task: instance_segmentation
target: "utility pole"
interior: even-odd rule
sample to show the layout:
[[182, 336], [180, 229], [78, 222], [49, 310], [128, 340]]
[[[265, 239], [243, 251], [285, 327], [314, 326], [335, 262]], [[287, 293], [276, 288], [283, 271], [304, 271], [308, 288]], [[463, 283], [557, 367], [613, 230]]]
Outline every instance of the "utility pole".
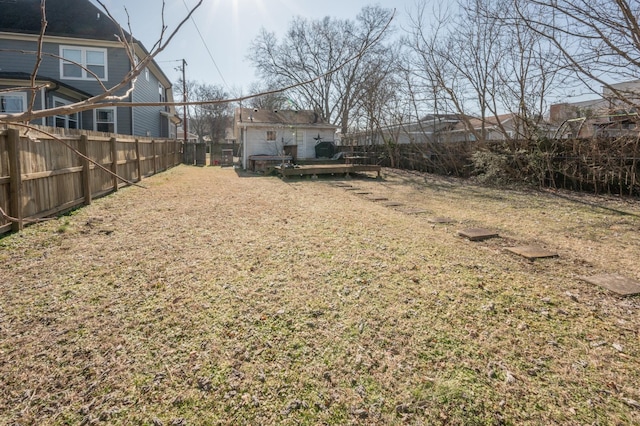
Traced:
[[186, 76], [185, 70], [187, 63], [185, 59], [182, 59], [182, 69], [183, 91], [183, 100], [184, 104], [183, 111], [183, 123], [184, 143], [186, 144], [188, 139], [187, 138], [188, 129], [187, 128], [187, 110], [188, 106], [186, 105], [187, 101], [187, 88], [186, 79], [185, 74]]

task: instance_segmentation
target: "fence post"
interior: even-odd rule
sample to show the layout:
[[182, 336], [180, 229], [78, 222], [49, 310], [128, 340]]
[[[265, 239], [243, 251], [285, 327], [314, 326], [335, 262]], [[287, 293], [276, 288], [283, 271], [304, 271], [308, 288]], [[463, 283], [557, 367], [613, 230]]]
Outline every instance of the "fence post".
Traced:
[[156, 139], [152, 140], [152, 148], [153, 166], [153, 174], [155, 175], [157, 174], [157, 170], [156, 151], [156, 144], [155, 140]]
[[[89, 160], [85, 158], [82, 158], [83, 171], [82, 174], [82, 183], [84, 198], [84, 204], [89, 206], [92, 202], [92, 196], [91, 173], [91, 164]], [[81, 135], [79, 147], [79, 152], [88, 158], [88, 135]]]
[[8, 150], [9, 158], [10, 180], [10, 191], [9, 195], [10, 201], [10, 210], [9, 215], [16, 219], [12, 224], [12, 231], [21, 231], [24, 227], [22, 203], [23, 193], [20, 155], [21, 151], [20, 146], [20, 135], [18, 129], [8, 129]]
[[118, 170], [117, 166], [118, 166], [117, 140], [114, 136], [113, 136], [110, 140], [111, 156], [112, 157], [111, 170], [113, 174], [112, 178], [113, 190], [118, 192], [118, 183], [119, 185], [118, 179], [115, 175], [117, 175]]
[[138, 173], [138, 181], [142, 181], [142, 170], [141, 165], [140, 148], [139, 139], [136, 138], [135, 141], [136, 161], [136, 165]]

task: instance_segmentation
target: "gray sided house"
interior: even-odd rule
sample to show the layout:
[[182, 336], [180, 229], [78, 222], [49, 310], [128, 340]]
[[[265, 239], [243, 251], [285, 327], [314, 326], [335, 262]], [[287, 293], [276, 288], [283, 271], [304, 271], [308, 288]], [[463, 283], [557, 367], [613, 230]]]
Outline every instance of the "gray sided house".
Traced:
[[336, 131], [338, 127], [324, 122], [318, 114], [312, 111], [278, 110], [274, 111], [248, 108], [238, 108], [235, 110], [234, 129], [235, 138], [242, 147], [242, 166], [246, 169], [251, 159], [258, 157], [275, 157], [288, 156], [292, 161], [316, 159], [318, 155], [317, 147], [321, 144], [335, 144]]
[[[35, 79], [39, 88], [34, 94], [30, 89], [31, 77], [36, 65], [36, 54], [41, 26], [41, 0], [13, 0], [0, 2], [0, 114], [24, 112], [33, 100], [36, 111], [82, 101], [105, 92], [103, 87], [110, 88], [122, 81], [132, 67], [124, 45], [115, 37], [121, 31], [105, 14], [88, 0], [58, 0], [46, 2], [47, 25], [43, 42], [43, 56]], [[32, 123], [55, 127], [154, 137], [175, 137], [178, 119], [173, 107], [111, 107], [105, 106], [78, 113], [37, 119]], [[172, 102], [173, 98], [170, 81], [153, 61], [138, 78], [131, 93], [125, 98], [124, 102]], [[146, 57], [148, 53], [140, 43], [134, 40], [134, 54], [137, 60]], [[117, 95], [122, 95], [132, 88], [130, 84]]]

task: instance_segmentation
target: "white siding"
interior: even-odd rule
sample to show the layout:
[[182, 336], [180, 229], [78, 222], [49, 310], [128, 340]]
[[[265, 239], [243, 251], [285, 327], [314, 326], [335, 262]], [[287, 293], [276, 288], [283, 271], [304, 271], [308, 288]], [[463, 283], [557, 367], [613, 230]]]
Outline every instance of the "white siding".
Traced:
[[[335, 132], [333, 129], [301, 128], [293, 129], [289, 127], [283, 127], [279, 128], [267, 127], [262, 128], [258, 127], [247, 127], [246, 131], [245, 152], [244, 159], [254, 155], [280, 155], [284, 152], [283, 145], [298, 145], [297, 158], [301, 160], [315, 158], [315, 151], [316, 139], [319, 134], [323, 141], [335, 141]], [[276, 131], [276, 141], [267, 141], [267, 131]], [[244, 168], [248, 165], [243, 164]]]

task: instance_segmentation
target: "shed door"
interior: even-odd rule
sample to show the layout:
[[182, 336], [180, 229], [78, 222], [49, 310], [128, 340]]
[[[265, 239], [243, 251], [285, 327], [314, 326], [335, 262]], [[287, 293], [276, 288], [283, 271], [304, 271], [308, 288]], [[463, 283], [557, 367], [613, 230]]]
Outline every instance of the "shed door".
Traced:
[[297, 130], [296, 133], [296, 141], [295, 143], [298, 147], [298, 156], [301, 158], [306, 158], [308, 157], [307, 152], [307, 148], [305, 145], [305, 132], [301, 130]]

